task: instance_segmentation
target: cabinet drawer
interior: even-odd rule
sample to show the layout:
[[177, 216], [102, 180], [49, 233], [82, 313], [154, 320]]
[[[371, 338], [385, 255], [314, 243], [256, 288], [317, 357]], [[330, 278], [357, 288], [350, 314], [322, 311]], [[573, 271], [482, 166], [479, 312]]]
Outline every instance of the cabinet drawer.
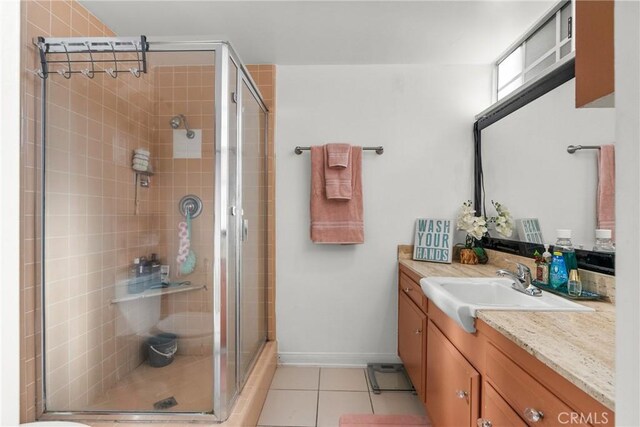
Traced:
[[422, 290], [419, 284], [414, 281], [406, 275], [404, 273], [400, 273], [399, 286], [400, 292], [405, 294], [425, 313], [427, 313], [427, 299]]
[[407, 295], [399, 294], [398, 317], [398, 353], [402, 361], [416, 391], [421, 400], [424, 401], [424, 390], [426, 357], [425, 356], [427, 335], [426, 326], [427, 321], [426, 315], [419, 310], [411, 301]]
[[[515, 363], [492, 345], [488, 345], [486, 355], [486, 374], [487, 378], [504, 399], [515, 411], [521, 417], [531, 426], [555, 426], [561, 424], [561, 419], [574, 411], [568, 406]], [[532, 417], [537, 413], [542, 413], [542, 418], [535, 422]], [[576, 423], [571, 425], [585, 425]]]
[[497, 427], [526, 427], [527, 425], [493, 388], [486, 380], [483, 384], [483, 397], [482, 422], [476, 423], [480, 427], [488, 426]]

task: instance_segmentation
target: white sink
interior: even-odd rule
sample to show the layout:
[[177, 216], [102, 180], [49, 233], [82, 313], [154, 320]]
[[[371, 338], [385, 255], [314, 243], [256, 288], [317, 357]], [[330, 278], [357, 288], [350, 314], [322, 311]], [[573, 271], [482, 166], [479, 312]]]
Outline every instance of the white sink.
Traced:
[[595, 310], [544, 291], [541, 296], [529, 296], [512, 289], [513, 280], [506, 278], [490, 278], [431, 277], [421, 279], [420, 283], [423, 291], [433, 303], [468, 332], [472, 333], [476, 331], [474, 324], [477, 310], [524, 311], [556, 311], [587, 312]]

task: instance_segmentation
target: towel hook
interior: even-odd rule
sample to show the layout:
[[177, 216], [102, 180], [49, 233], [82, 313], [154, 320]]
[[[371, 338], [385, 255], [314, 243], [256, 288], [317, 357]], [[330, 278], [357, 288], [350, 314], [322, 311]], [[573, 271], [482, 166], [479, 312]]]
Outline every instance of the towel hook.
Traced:
[[87, 68], [83, 70], [81, 70], [82, 74], [91, 79], [95, 78], [95, 65], [94, 60], [92, 56], [91, 50], [89, 42], [85, 41], [84, 43], [87, 48], [90, 59], [91, 65], [91, 71]]
[[136, 53], [137, 59], [138, 68], [130, 68], [129, 71], [137, 78], [139, 78], [141, 74], [140, 71], [142, 69], [140, 55], [136, 42], [132, 41], [131, 43], [133, 46]]
[[111, 46], [114, 62], [114, 68], [106, 68], [105, 71], [108, 74], [113, 78], [116, 78], [118, 73], [117, 64], [117, 59], [116, 55], [115, 46], [113, 42], [109, 40], [109, 45]]
[[63, 47], [65, 51], [66, 56], [68, 65], [68, 70], [63, 70], [65, 69], [58, 70], [58, 73], [64, 77], [66, 79], [70, 79], [71, 77], [71, 63], [68, 50], [65, 42], [61, 41], [60, 43]]

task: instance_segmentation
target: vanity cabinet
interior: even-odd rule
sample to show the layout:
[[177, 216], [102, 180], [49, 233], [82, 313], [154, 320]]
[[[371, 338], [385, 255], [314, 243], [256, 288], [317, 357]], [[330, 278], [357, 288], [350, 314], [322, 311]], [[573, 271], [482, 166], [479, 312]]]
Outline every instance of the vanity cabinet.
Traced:
[[482, 418], [478, 419], [477, 427], [526, 427], [527, 425], [508, 404], [495, 390], [486, 380], [482, 385], [483, 392], [482, 397], [483, 404], [482, 407]]
[[[485, 377], [504, 398], [507, 403], [512, 407], [515, 413], [520, 415], [523, 419], [531, 424], [543, 426], [558, 425], [561, 415], [571, 413], [572, 409], [547, 389], [499, 350], [492, 345], [488, 345], [486, 351], [486, 368]], [[580, 426], [587, 425], [575, 421], [572, 425]]]
[[474, 426], [479, 415], [480, 375], [444, 335], [433, 322], [429, 320], [428, 325], [427, 356], [427, 367], [426, 402], [429, 415], [434, 426]]
[[426, 330], [426, 315], [419, 310], [405, 293], [401, 291], [399, 295], [398, 330], [398, 353], [403, 361], [405, 368], [420, 399], [424, 402], [424, 392], [426, 356], [425, 357], [427, 335]]
[[576, 107], [614, 107], [614, 0], [577, 0], [575, 4], [576, 28], [575, 47], [576, 51], [575, 64], [576, 88]]
[[615, 426], [614, 413], [486, 323], [481, 320], [476, 321], [477, 332], [469, 335], [426, 297], [419, 286], [420, 275], [401, 264], [398, 279], [398, 353], [420, 398], [423, 402], [434, 427], [500, 427], [576, 425]]

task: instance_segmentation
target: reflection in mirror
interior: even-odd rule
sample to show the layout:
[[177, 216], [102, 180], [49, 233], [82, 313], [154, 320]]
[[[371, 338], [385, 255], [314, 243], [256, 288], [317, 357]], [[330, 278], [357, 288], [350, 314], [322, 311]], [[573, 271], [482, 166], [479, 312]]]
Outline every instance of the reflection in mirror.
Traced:
[[[609, 214], [613, 215], [613, 206], [607, 205], [600, 195], [603, 206], [597, 207], [599, 180], [599, 149], [579, 150], [572, 154], [567, 152], [568, 145], [597, 146], [613, 144], [615, 132], [614, 108], [575, 108], [575, 78], [567, 82], [486, 128], [482, 132], [482, 151], [486, 203], [489, 216], [493, 215], [490, 200], [499, 200], [507, 206], [516, 220], [527, 219], [523, 224], [532, 227], [536, 218], [543, 243], [555, 243], [558, 229], [572, 229], [572, 242], [576, 248], [593, 250], [596, 242], [597, 214], [609, 209]], [[527, 241], [522, 228], [523, 221], [517, 221], [516, 229], [509, 239]], [[609, 196], [613, 195], [613, 181], [606, 183], [610, 191]], [[497, 232], [489, 230], [492, 236], [502, 238]], [[606, 228], [615, 228], [612, 222]]]

